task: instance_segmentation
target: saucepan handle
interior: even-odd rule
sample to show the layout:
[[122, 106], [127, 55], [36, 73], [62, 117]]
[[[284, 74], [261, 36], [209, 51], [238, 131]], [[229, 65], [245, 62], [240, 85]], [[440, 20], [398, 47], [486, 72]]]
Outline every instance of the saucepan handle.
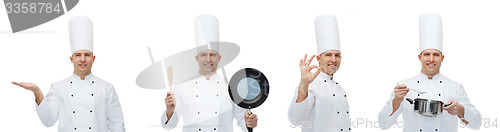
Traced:
[[409, 104], [413, 104], [413, 100], [409, 98], [406, 98], [407, 101], [411, 103]]

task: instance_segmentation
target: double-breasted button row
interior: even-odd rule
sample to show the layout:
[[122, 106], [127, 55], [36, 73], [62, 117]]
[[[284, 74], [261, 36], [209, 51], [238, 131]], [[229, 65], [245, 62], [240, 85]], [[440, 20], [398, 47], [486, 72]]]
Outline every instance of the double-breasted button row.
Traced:
[[[72, 113], [76, 113], [75, 109], [74, 111], [73, 109]], [[90, 113], [94, 112], [92, 111], [94, 110], [89, 110]]]
[[[195, 95], [195, 97], [199, 97], [199, 95]], [[216, 96], [217, 97], [219, 97], [218, 93]]]
[[[217, 114], [219, 112], [216, 111], [213, 113]], [[202, 114], [199, 112], [197, 112], [197, 114]]]
[[[93, 80], [90, 82], [95, 83], [95, 81]], [[72, 84], [72, 81], [70, 81], [70, 84]]]
[[[74, 95], [72, 94], [69, 96], [74, 97]], [[91, 94], [92, 98], [94, 94]]]
[[[327, 82], [327, 80], [324, 80], [324, 82]], [[337, 84], [338, 84], [338, 82], [334, 82]]]
[[[90, 125], [88, 128], [89, 130], [92, 129]], [[77, 130], [77, 128], [74, 128], [74, 130]]]
[[[421, 129], [419, 129], [419, 131], [424, 131]], [[438, 131], [437, 127], [435, 130], [436, 131]]]
[[[439, 83], [443, 83], [442, 79], [441, 81], [440, 79]], [[417, 84], [418, 83], [421, 81], [417, 80]]]
[[[203, 129], [200, 128], [197, 130], [201, 131]], [[218, 129], [214, 127], [213, 130], [217, 130]]]
[[[341, 131], [345, 130], [341, 128], [340, 131]], [[351, 129], [352, 128], [348, 128], [349, 132]]]
[[[337, 114], [340, 114], [340, 111], [337, 111]], [[348, 111], [345, 113], [349, 114], [349, 111]]]
[[[74, 95], [72, 94], [69, 96], [74, 97]], [[70, 84], [72, 84], [72, 81], [70, 81]], [[92, 81], [92, 83], [95, 83], [95, 81]], [[92, 98], [94, 94], [91, 94]]]
[[[336, 96], [335, 92], [332, 96]], [[343, 96], [346, 97], [346, 95]]]

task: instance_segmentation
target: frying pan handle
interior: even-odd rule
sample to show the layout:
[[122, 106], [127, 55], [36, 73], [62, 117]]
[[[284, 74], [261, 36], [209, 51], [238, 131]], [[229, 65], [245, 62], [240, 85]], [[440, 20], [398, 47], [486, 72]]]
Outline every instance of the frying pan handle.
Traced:
[[442, 107], [446, 107], [452, 104], [450, 103], [448, 104], [446, 104]]
[[[253, 132], [253, 128], [247, 127], [248, 132]], [[249, 110], [251, 109], [248, 110], [249, 114], [250, 115], [253, 113]]]

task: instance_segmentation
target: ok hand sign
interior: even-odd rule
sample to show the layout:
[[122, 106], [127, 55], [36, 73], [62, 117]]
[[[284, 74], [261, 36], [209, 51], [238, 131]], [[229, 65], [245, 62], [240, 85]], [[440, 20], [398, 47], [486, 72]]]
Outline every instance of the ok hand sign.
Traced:
[[[308, 60], [307, 57], [307, 53], [302, 60], [301, 58], [299, 65], [301, 72], [301, 82], [300, 82], [298, 90], [296, 103], [299, 103], [306, 99], [308, 95], [308, 88], [310, 83], [319, 75], [321, 70], [319, 69], [317, 65], [310, 65], [311, 61], [313, 60], [316, 55], [311, 56]], [[318, 70], [314, 73], [311, 72], [312, 69], [316, 69], [315, 68]], [[307, 62], [306, 60], [307, 58]]]
[[[299, 64], [301, 72], [301, 84], [308, 85], [320, 74], [320, 70], [319, 69], [317, 65], [310, 65], [311, 61], [313, 60], [316, 55], [311, 56], [306, 62], [307, 56], [307, 54], [306, 54], [303, 59], [301, 59]], [[315, 73], [312, 73], [311, 70], [316, 68], [317, 69], [318, 69]]]

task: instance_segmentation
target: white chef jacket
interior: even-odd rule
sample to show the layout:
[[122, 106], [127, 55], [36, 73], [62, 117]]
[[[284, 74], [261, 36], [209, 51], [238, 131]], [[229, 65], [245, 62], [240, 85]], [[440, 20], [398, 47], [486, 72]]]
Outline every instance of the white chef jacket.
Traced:
[[299, 103], [296, 103], [297, 98], [298, 90], [299, 89], [295, 90], [295, 95], [289, 108], [288, 117], [291, 123], [295, 126], [301, 127], [303, 132], [342, 132], [351, 131], [351, 123], [349, 115], [349, 106], [347, 98], [346, 93], [342, 87], [335, 81], [329, 78], [330, 76], [322, 72], [309, 84], [308, 90], [308, 95], [305, 100]]
[[72, 74], [71, 76], [63, 80], [53, 83], [49, 91], [39, 106], [37, 106], [36, 111], [43, 124], [48, 127], [53, 126], [59, 118], [58, 132], [86, 131], [99, 132], [105, 132], [109, 131], [114, 132], [125, 132], [124, 122], [121, 107], [116, 93], [113, 86], [109, 83], [91, 74], [87, 75], [83, 81], [79, 76]]
[[178, 124], [179, 118], [182, 114], [183, 118], [183, 132], [203, 132], [210, 131], [233, 132], [233, 118], [235, 118], [239, 127], [245, 132], [247, 131], [246, 124], [244, 120], [244, 114], [246, 110], [239, 107], [233, 103], [229, 96], [228, 90], [228, 86], [221, 75], [215, 74], [208, 80], [203, 76], [199, 74], [199, 76], [193, 80], [177, 85], [173, 90], [174, 95], [176, 98], [176, 105], [172, 117], [166, 125], [165, 122], [167, 121], [166, 110], [162, 112], [161, 123], [164, 128], [168, 130], [173, 128]]
[[[464, 114], [464, 118], [469, 122], [467, 126], [472, 129], [480, 129], [482, 118], [478, 110], [470, 102], [462, 85], [440, 74], [433, 76], [433, 79], [428, 79], [428, 77], [422, 73], [416, 76], [398, 83], [399, 84], [405, 84], [408, 88], [412, 88], [418, 91], [425, 91], [425, 94], [419, 94], [413, 91], [408, 92], [405, 98], [415, 99], [416, 98], [420, 98], [443, 101], [445, 104], [449, 101], [455, 101], [464, 106], [465, 110]], [[444, 132], [458, 132], [458, 121], [465, 125], [459, 118], [457, 115], [450, 115], [445, 109], [439, 117], [429, 117], [418, 115], [414, 112], [412, 104], [405, 100], [401, 104], [398, 110], [391, 116], [388, 116], [393, 112], [392, 101], [395, 96], [394, 92], [392, 92], [390, 99], [382, 109], [379, 114], [379, 121], [381, 129], [387, 129], [396, 124], [399, 115], [403, 114], [403, 119], [404, 125], [403, 132], [435, 132], [439, 131]]]

